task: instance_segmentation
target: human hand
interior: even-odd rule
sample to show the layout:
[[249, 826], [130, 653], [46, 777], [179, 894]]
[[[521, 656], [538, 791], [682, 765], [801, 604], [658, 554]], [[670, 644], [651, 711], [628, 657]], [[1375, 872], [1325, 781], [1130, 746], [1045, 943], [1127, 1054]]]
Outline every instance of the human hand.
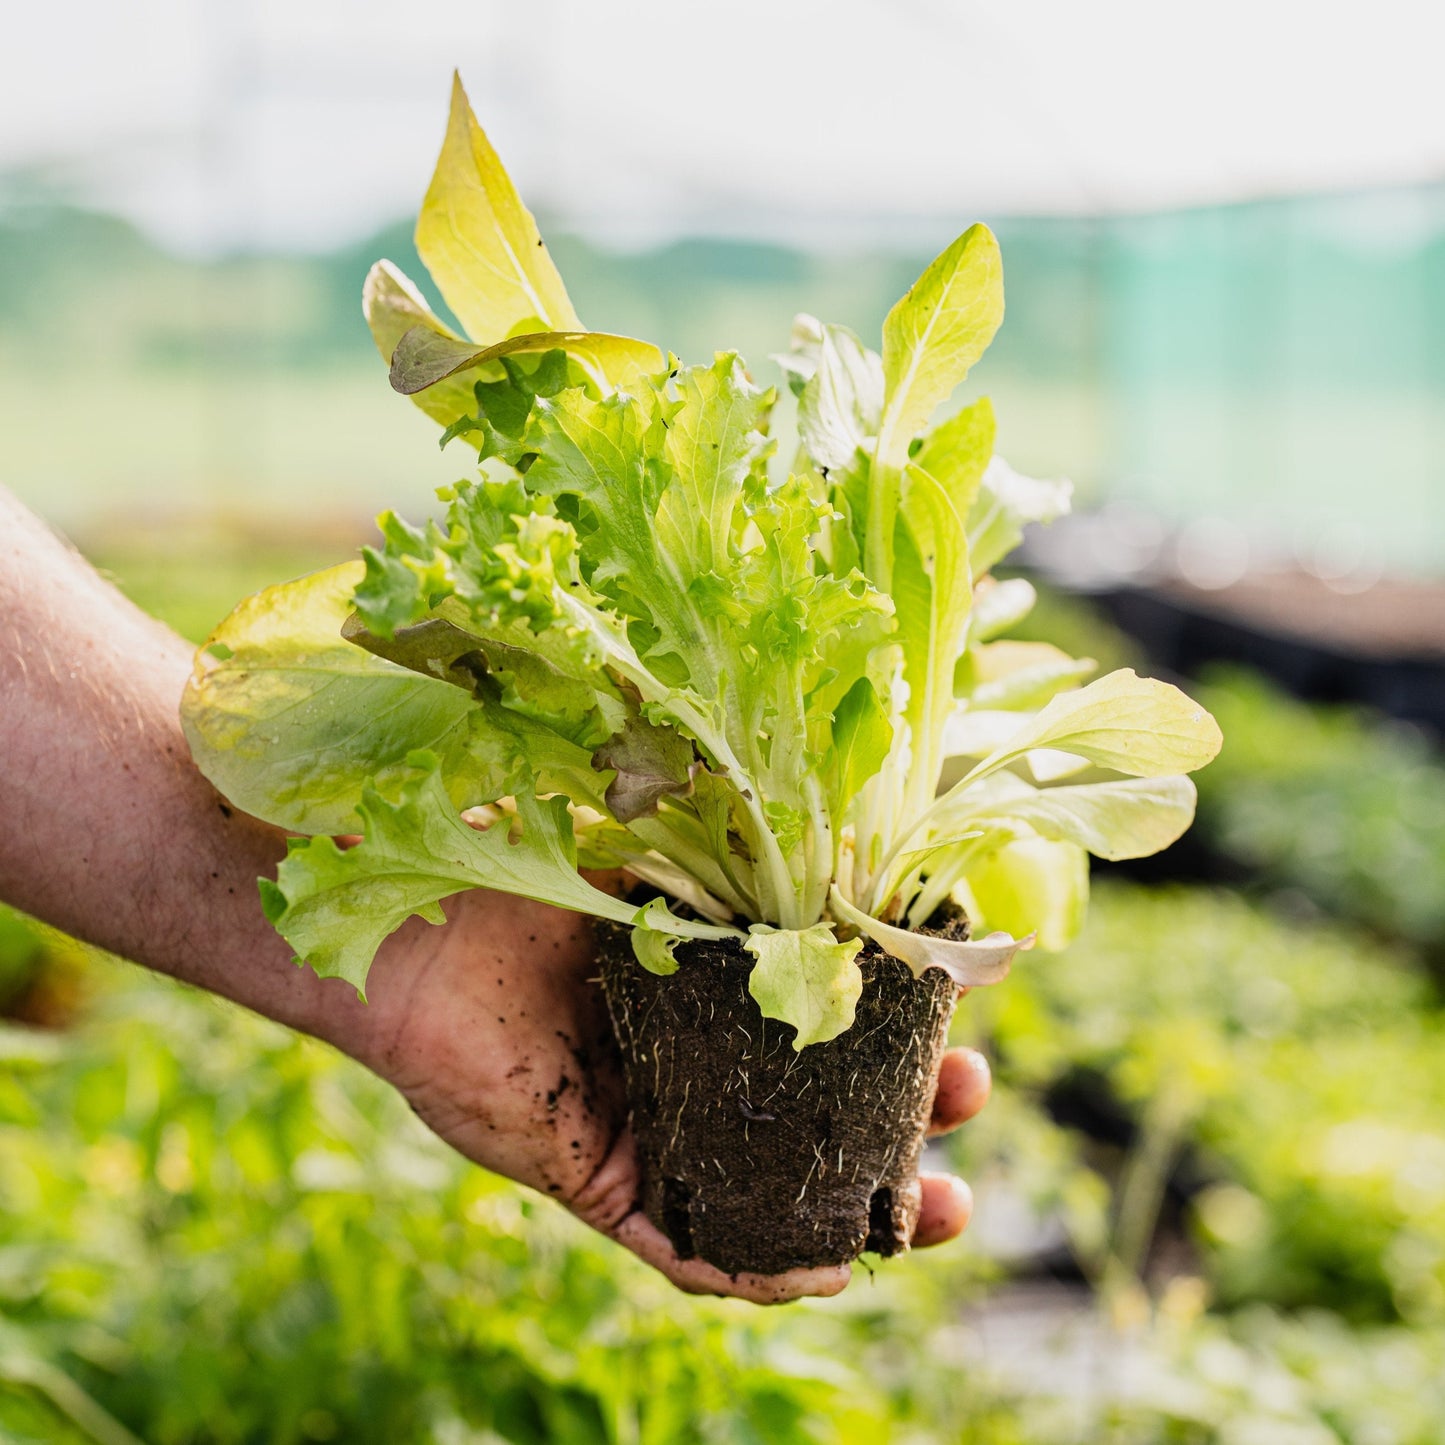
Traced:
[[[448, 901], [449, 924], [439, 929], [414, 920], [392, 937], [373, 966], [365, 1010], [345, 1009], [345, 1026], [326, 1031], [333, 1040], [396, 1086], [433, 1130], [474, 1162], [539, 1190], [652, 1265], [683, 1290], [772, 1303], [841, 1291], [851, 1277], [848, 1265], [795, 1271], [779, 1276], [729, 1275], [699, 1259], [683, 1260], [639, 1208], [641, 1190], [620, 1069], [596, 969], [590, 922], [579, 916], [503, 894], [478, 891]], [[946, 1132], [975, 1115], [987, 1100], [990, 1084], [988, 1064], [973, 1050], [955, 1048], [943, 1058], [930, 1133]], [[965, 1228], [973, 1205], [967, 1184], [951, 1175], [923, 1175], [915, 1247], [951, 1240]]]

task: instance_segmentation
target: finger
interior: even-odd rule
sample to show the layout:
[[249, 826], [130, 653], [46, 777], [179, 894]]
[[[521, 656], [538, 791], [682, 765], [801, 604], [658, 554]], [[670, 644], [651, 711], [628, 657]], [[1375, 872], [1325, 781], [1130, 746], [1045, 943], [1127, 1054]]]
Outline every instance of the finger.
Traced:
[[912, 1242], [914, 1248], [924, 1248], [944, 1243], [957, 1237], [968, 1225], [973, 1210], [973, 1195], [966, 1182], [955, 1176], [943, 1174], [921, 1174], [919, 1180], [921, 1191], [921, 1207]]
[[758, 1304], [779, 1304], [807, 1296], [830, 1296], [839, 1293], [849, 1282], [852, 1270], [846, 1265], [794, 1270], [778, 1275], [764, 1275], [746, 1272], [731, 1275], [698, 1258], [681, 1260], [665, 1235], [639, 1211], [630, 1215], [612, 1232], [615, 1239], [666, 1276], [674, 1285], [688, 1293], [735, 1297]]
[[986, 1059], [974, 1049], [962, 1047], [949, 1050], [944, 1055], [940, 1066], [938, 1083], [928, 1133], [932, 1136], [950, 1131], [977, 1115], [989, 1099], [991, 1088], [991, 1072]]

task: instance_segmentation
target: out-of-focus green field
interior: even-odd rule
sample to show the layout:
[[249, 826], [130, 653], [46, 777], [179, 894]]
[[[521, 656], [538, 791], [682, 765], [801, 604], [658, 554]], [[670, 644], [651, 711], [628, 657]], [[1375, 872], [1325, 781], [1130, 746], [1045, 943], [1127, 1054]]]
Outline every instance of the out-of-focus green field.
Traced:
[[[973, 1180], [978, 1210], [966, 1241], [925, 1257], [870, 1263], [841, 1298], [772, 1311], [684, 1297], [548, 1203], [464, 1165], [429, 1137], [390, 1090], [325, 1048], [117, 962], [98, 958], [10, 914], [0, 918], [0, 1078], [0, 1440], [34, 1442], [554, 1442], [981, 1442], [998, 1445], [1168, 1441], [1226, 1445], [1434, 1445], [1445, 1410], [1445, 1030], [1435, 986], [1410, 946], [1420, 910], [1357, 907], [1347, 883], [1371, 862], [1342, 855], [1323, 890], [1279, 846], [1250, 896], [1201, 886], [1100, 883], [1088, 931], [1064, 956], [1026, 955], [1004, 986], [972, 994], [955, 1035], [987, 1049], [999, 1079], [993, 1103], [937, 1154]], [[1354, 759], [1392, 757], [1391, 732], [1364, 718], [1307, 712], [1238, 675], [1211, 683], [1211, 702], [1229, 715], [1229, 767], [1202, 777], [1210, 838], [1231, 842], [1249, 799], [1275, 798], [1275, 830], [1350, 819], [1369, 786], [1348, 780]], [[99, 558], [151, 609], [198, 637], [243, 591], [345, 553], [339, 534], [287, 542], [147, 550], [137, 541]], [[1049, 598], [1043, 621], [1112, 659], [1128, 648], [1076, 604]], [[1445, 860], [1445, 838], [1432, 820], [1404, 817], [1396, 846]], [[1445, 768], [1423, 744], [1404, 760], [1416, 787], [1445, 787]], [[1306, 740], [1282, 772], [1269, 730]]]

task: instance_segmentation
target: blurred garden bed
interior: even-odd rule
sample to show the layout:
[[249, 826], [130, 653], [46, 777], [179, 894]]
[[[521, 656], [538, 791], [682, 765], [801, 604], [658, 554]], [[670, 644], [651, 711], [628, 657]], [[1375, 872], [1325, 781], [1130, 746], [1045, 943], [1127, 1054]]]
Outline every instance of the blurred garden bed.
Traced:
[[[203, 996], [86, 952], [10, 914], [0, 920], [0, 1124], [0, 1441], [176, 1444], [343, 1440], [361, 1442], [945, 1442], [1012, 1445], [1172, 1441], [1195, 1445], [1435, 1445], [1445, 1413], [1445, 1017], [1428, 967], [1445, 938], [1445, 767], [1425, 734], [1352, 709], [1313, 708], [1241, 670], [1209, 673], [1204, 691], [1228, 742], [1201, 782], [1197, 847], [1167, 855], [1184, 878], [1101, 869], [1089, 927], [1067, 954], [1024, 956], [1005, 986], [970, 995], [955, 1034], [990, 1053], [999, 1085], [988, 1110], [932, 1153], [972, 1179], [978, 1206], [967, 1241], [924, 1258], [877, 1263], [842, 1297], [772, 1312], [685, 1297], [546, 1203], [465, 1165], [426, 1133], [392, 1092], [330, 1051]], [[251, 588], [346, 554], [339, 535], [267, 548], [251, 537], [182, 564], [137, 542], [97, 549], [121, 584], [195, 638]], [[1050, 594], [1033, 626], [1107, 667], [1135, 661], [1133, 645], [1086, 605]]]

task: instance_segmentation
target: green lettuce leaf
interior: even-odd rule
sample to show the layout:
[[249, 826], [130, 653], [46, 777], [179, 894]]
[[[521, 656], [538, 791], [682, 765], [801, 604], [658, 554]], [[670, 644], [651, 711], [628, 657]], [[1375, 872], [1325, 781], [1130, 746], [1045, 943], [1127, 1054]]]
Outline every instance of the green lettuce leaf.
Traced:
[[893, 726], [870, 679], [863, 677], [858, 679], [841, 700], [834, 715], [832, 743], [833, 763], [832, 778], [834, 816], [841, 818], [848, 805], [866, 782], [876, 774], [887, 756], [893, 737]]
[[917, 810], [927, 806], [936, 789], [941, 766], [944, 729], [954, 708], [953, 670], [965, 639], [972, 597], [972, 584], [966, 534], [961, 520], [943, 488], [920, 467], [908, 465], [895, 553], [898, 564], [893, 591], [908, 699], [904, 716], [908, 726], [909, 776], [904, 806]]
[[960, 517], [968, 519], [977, 499], [994, 452], [996, 429], [994, 412], [990, 400], [985, 396], [939, 424], [925, 437], [913, 459], [918, 466], [933, 476], [944, 489]]
[[665, 931], [670, 915], [662, 898], [654, 898], [638, 912], [631, 936], [635, 957], [644, 968], [658, 976], [669, 976], [681, 966], [675, 956], [675, 949], [679, 939]]
[[342, 639], [341, 629], [363, 566], [352, 562], [262, 592], [240, 604], [197, 653], [195, 668], [182, 700], [181, 721], [197, 765], [219, 791], [246, 812], [284, 828], [304, 832], [342, 833], [355, 828], [363, 790], [369, 779], [386, 792], [410, 771], [405, 758], [416, 749], [430, 749], [440, 757], [458, 807], [477, 802], [478, 767], [472, 757], [474, 703], [459, 690], [382, 660]]
[[795, 1028], [794, 1051], [837, 1037], [852, 1025], [864, 982], [856, 958], [862, 947], [861, 939], [839, 941], [830, 926], [821, 922], [800, 930], [779, 930], [755, 923], [743, 945], [757, 961], [749, 976], [749, 991], [765, 1017], [781, 1020]]
[[1007, 773], [997, 774], [961, 794], [956, 804], [939, 815], [936, 825], [942, 832], [967, 827], [1020, 823], [1044, 838], [1072, 843], [1110, 861], [1149, 856], [1171, 845], [1193, 822], [1197, 793], [1188, 777], [1132, 778], [1039, 789]]
[[922, 432], [936, 408], [951, 395], [990, 344], [1004, 316], [1002, 266], [997, 242], [986, 226], [974, 225], [940, 254], [890, 312], [884, 322], [882, 359], [887, 395], [879, 436], [879, 458], [889, 465], [901, 467], [911, 440]]
[[450, 113], [445, 141], [420, 214], [415, 237], [418, 252], [449, 307], [470, 335], [488, 344], [521, 333], [583, 331], [580, 322], [536, 226], [471, 109], [459, 77], [454, 77]]
[[887, 591], [892, 579], [891, 549], [897, 503], [897, 480], [908, 457], [910, 444], [924, 429], [936, 408], [947, 399], [988, 347], [1003, 317], [1002, 269], [996, 240], [986, 226], [974, 225], [934, 260], [884, 320], [882, 357], [886, 391], [868, 496], [866, 569], [870, 579]]
[[655, 516], [659, 549], [676, 569], [678, 584], [686, 590], [716, 594], [742, 548], [737, 534], [742, 500], [759, 497], [766, 483], [765, 467], [774, 445], [767, 434], [775, 393], [755, 387], [736, 353], [720, 353], [712, 365], [681, 370], [676, 379], [677, 405], [668, 408], [661, 459], [669, 469], [665, 489], [659, 494]]
[[654, 908], [643, 919], [639, 910], [592, 886], [578, 873], [573, 827], [565, 797], [540, 800], [525, 792], [515, 798], [520, 837], [502, 821], [481, 832], [466, 824], [450, 801], [433, 755], [413, 754], [413, 775], [394, 804], [367, 786], [358, 809], [366, 832], [362, 842], [343, 851], [330, 837], [291, 841], [275, 882], [261, 880], [267, 915], [304, 961], [323, 977], [343, 977], [363, 995], [371, 962], [383, 940], [414, 914], [436, 924], [445, 921], [439, 901], [466, 889], [491, 888], [626, 924], [643, 923], [678, 936], [712, 938], [740, 936], [736, 930], [684, 920]]
[[1159, 778], [1196, 770], [1215, 758], [1223, 741], [1217, 725], [1209, 713], [1174, 686], [1154, 679], [1139, 678], [1131, 669], [1118, 670], [1081, 689], [1057, 696], [1012, 736], [1007, 744], [982, 760], [958, 786], [958, 790], [1038, 748], [1049, 748], [1079, 755], [1096, 764], [1134, 777]]

